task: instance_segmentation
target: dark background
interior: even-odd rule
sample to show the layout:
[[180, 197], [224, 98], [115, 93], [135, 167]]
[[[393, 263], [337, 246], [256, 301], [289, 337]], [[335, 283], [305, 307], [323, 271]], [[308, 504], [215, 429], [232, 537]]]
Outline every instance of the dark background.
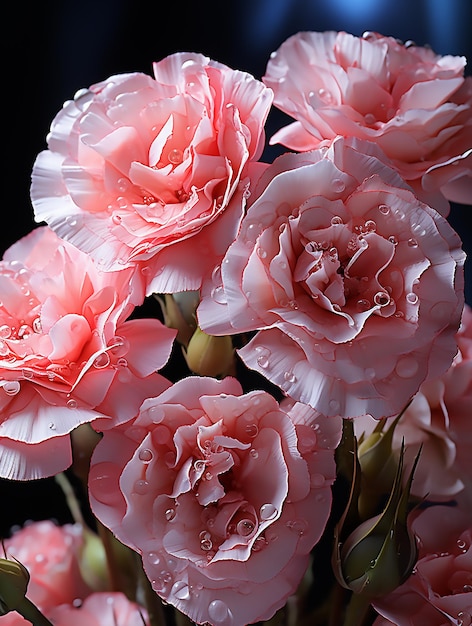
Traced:
[[[102, 80], [115, 73], [135, 71], [152, 74], [152, 62], [176, 51], [200, 52], [231, 67], [249, 72], [261, 79], [270, 54], [289, 36], [301, 30], [344, 30], [358, 36], [368, 30], [430, 46], [439, 54], [465, 55], [471, 61], [465, 73], [472, 74], [472, 2], [468, 0], [310, 0], [196, 0], [192, 1], [92, 0], [71, 1], [59, 0], [55, 2], [9, 2], [9, 18], [2, 17], [1, 68], [2, 189], [1, 193], [2, 221], [0, 249], [2, 255], [6, 248], [35, 227], [29, 196], [30, 174], [36, 154], [46, 147], [46, 136], [51, 122], [65, 100], [72, 98], [77, 90]], [[52, 516], [60, 521], [70, 521], [61, 491], [51, 478], [31, 485], [0, 481], [0, 536], [5, 535], [12, 524]], [[453, 206], [449, 220], [462, 237], [466, 251], [472, 251], [470, 222], [472, 207]], [[281, 114], [274, 113], [269, 116], [266, 135], [270, 135], [280, 126]], [[472, 304], [472, 285], [471, 264], [469, 260], [466, 264], [467, 301]], [[265, 158], [272, 159], [276, 152], [266, 151]]]

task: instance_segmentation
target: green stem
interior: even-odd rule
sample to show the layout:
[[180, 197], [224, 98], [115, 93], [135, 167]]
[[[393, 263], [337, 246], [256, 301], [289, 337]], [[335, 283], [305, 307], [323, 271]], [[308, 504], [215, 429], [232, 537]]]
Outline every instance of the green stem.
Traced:
[[167, 626], [167, 621], [163, 605], [158, 595], [154, 590], [142, 567], [138, 568], [140, 576], [140, 581], [144, 595], [144, 601], [148, 615], [149, 622], [149, 626]]
[[123, 592], [131, 601], [136, 601], [136, 582], [134, 579], [134, 557], [135, 553], [129, 548], [117, 540], [110, 530], [97, 520], [97, 529], [105, 550], [108, 572], [112, 590]]
[[366, 626], [366, 619], [370, 612], [370, 599], [361, 594], [352, 593], [352, 594], [347, 606], [343, 626]]
[[15, 610], [19, 613], [34, 626], [54, 626], [29, 599], [25, 597], [20, 606]]

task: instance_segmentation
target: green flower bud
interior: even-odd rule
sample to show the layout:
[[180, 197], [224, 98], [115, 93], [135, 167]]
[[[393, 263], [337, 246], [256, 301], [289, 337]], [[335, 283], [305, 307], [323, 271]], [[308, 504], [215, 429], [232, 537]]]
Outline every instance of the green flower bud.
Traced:
[[4, 615], [14, 610], [18, 610], [23, 605], [30, 577], [28, 570], [19, 562], [15, 560], [9, 560], [5, 558], [0, 558], [0, 615]]
[[198, 327], [193, 334], [184, 353], [187, 364], [190, 370], [194, 373], [203, 376], [215, 376], [226, 375], [230, 373], [232, 369], [234, 361], [234, 350], [231, 336], [212, 336], [205, 333]]
[[165, 326], [178, 330], [176, 339], [182, 346], [187, 346], [191, 338], [197, 327], [196, 315], [195, 312], [199, 303], [199, 293], [194, 291], [171, 294], [155, 295], [156, 299], [160, 304], [164, 320]]
[[392, 450], [392, 443], [394, 431], [402, 414], [400, 414], [390, 425], [385, 432], [385, 420], [380, 420], [373, 432], [366, 437], [359, 439], [358, 456], [361, 473], [361, 486], [358, 501], [358, 508], [361, 519], [365, 519], [375, 515], [390, 493], [395, 480], [398, 464], [398, 454]]
[[361, 523], [349, 533], [345, 540], [341, 540], [344, 516], [340, 521], [335, 531], [336, 542], [332, 560], [334, 572], [339, 583], [357, 594], [361, 594], [368, 598], [374, 598], [390, 593], [405, 581], [411, 573], [417, 558], [417, 548], [415, 538], [407, 522], [411, 483], [418, 456], [408, 479], [406, 487], [402, 488], [403, 459], [404, 451], [402, 447], [395, 478], [388, 502], [381, 513]]

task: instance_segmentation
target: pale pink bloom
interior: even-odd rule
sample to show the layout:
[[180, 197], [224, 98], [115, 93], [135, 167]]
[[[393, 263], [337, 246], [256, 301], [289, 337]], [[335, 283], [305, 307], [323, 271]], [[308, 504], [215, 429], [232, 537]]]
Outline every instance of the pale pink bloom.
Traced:
[[128, 319], [138, 302], [143, 302], [142, 277], [132, 269], [106, 273], [100, 272], [87, 255], [62, 240], [48, 227], [39, 227], [8, 249], [0, 263], [0, 477], [18, 480], [28, 480], [52, 475], [67, 468], [71, 462], [70, 432], [78, 425], [104, 416], [118, 422], [134, 413], [146, 397], [159, 392], [170, 384], [155, 371], [164, 366], [170, 355], [175, 332], [154, 319]]
[[209, 623], [214, 626], [241, 626], [270, 618], [296, 590], [308, 566], [310, 552], [323, 533], [331, 508], [331, 486], [335, 477], [334, 450], [340, 439], [342, 423], [318, 416], [306, 405], [291, 403], [284, 410], [270, 394], [258, 390], [243, 395], [239, 382], [233, 378], [218, 380], [202, 377], [190, 377], [180, 380], [158, 397], [145, 400], [135, 421], [105, 432], [92, 457], [89, 485], [90, 500], [94, 513], [121, 541], [141, 554], [145, 571], [154, 589], [162, 599], [176, 607], [197, 624]]
[[278, 131], [271, 139], [271, 143], [280, 143], [290, 148], [302, 151], [317, 148], [323, 139], [332, 139], [337, 135], [351, 136], [376, 142], [389, 157], [404, 179], [408, 180], [425, 202], [447, 214], [449, 207], [442, 196], [452, 201], [469, 204], [472, 192], [472, 77], [464, 77], [465, 57], [436, 55], [430, 48], [400, 43], [397, 39], [370, 32], [359, 38], [344, 32], [323, 32], [300, 32], [288, 38], [270, 58], [263, 81], [274, 90], [274, 104], [296, 120]]
[[119, 74], [79, 92], [57, 115], [52, 124], [47, 149], [39, 154], [33, 168], [31, 192], [36, 221], [46, 221], [58, 234], [89, 254], [107, 271], [138, 265], [148, 282], [147, 292], [176, 292], [199, 288], [202, 277], [231, 242], [243, 214], [251, 170], [261, 167], [255, 161], [260, 157], [264, 143], [264, 125], [272, 100], [272, 91], [252, 76], [195, 53], [175, 53], [153, 64], [154, 77], [141, 73]]
[[375, 609], [383, 616], [397, 626], [445, 626], [449, 624], [456, 626], [470, 626], [472, 618], [472, 519], [470, 510], [466, 511], [450, 506], [436, 505], [423, 510], [413, 522], [412, 528], [419, 540], [419, 555], [415, 570], [406, 582], [389, 595], [373, 602]]
[[[429, 500], [440, 501], [449, 500], [460, 493], [462, 500], [468, 498], [472, 512], [472, 466], [470, 462], [470, 452], [472, 448], [472, 418], [471, 414], [472, 400], [472, 312], [469, 306], [465, 305], [462, 324], [457, 335], [459, 350], [450, 367], [440, 378], [424, 383], [400, 419], [395, 429], [393, 439], [393, 449], [395, 454], [399, 455], [401, 447], [405, 443], [405, 476], [408, 476], [421, 446], [421, 452], [414, 476], [411, 492], [420, 498], [428, 497]], [[369, 434], [378, 425], [377, 421], [367, 416], [355, 421], [354, 427], [356, 435]], [[387, 429], [394, 418], [387, 420]]]
[[55, 626], [148, 626], [149, 622], [146, 609], [138, 604], [129, 600], [122, 592], [95, 592], [88, 596], [83, 603], [77, 603], [73, 605], [62, 605], [52, 610], [48, 616]]
[[[81, 553], [85, 545], [82, 527], [78, 524], [67, 524], [60, 526], [49, 520], [44, 520], [31, 523], [14, 532], [10, 538], [3, 540], [7, 559], [16, 559], [28, 570], [30, 577], [26, 595], [43, 613], [60, 604], [71, 603], [76, 600], [85, 598], [92, 590], [83, 579], [80, 568]], [[14, 618], [10, 616], [11, 624], [15, 623]], [[18, 622], [22, 624], [22, 618], [18, 616]]]
[[295, 400], [305, 402], [326, 416], [356, 417], [367, 413], [378, 419], [398, 414], [425, 380], [440, 375], [448, 368], [457, 349], [455, 337], [464, 303], [463, 284], [464, 255], [458, 235], [441, 215], [419, 201], [394, 170], [383, 163], [378, 148], [369, 142], [339, 137], [329, 147], [305, 153], [281, 155], [261, 176], [235, 242], [230, 247], [222, 263], [217, 283], [205, 286], [197, 313], [201, 328], [210, 334], [259, 332], [238, 352], [246, 365], [262, 374]]

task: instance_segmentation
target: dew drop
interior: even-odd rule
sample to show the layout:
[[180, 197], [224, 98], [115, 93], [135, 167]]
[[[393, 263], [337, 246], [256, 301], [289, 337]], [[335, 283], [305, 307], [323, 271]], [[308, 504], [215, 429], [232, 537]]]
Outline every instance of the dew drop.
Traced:
[[388, 205], [384, 204], [380, 204], [378, 208], [379, 212], [383, 214], [383, 215], [387, 215], [390, 211], [390, 207]]
[[117, 357], [124, 356], [129, 350], [130, 345], [128, 339], [120, 336], [113, 336], [108, 343], [109, 348], [111, 353]]
[[256, 437], [259, 431], [259, 429], [256, 423], [250, 423], [245, 426], [245, 432], [248, 436], [252, 438]]
[[154, 455], [153, 454], [152, 450], [148, 449], [143, 449], [139, 452], [138, 456], [140, 460], [144, 463], [148, 463], [152, 460]]
[[471, 613], [463, 611], [459, 611], [457, 615], [457, 626], [471, 626], [472, 622], [472, 617]]
[[245, 537], [251, 534], [254, 530], [255, 526], [253, 522], [249, 519], [244, 519], [239, 521], [236, 527], [236, 532], [240, 535], [244, 537]]
[[264, 521], [267, 521], [273, 519], [277, 516], [278, 511], [276, 507], [271, 503], [266, 503], [261, 506], [260, 511], [260, 519]]
[[359, 299], [357, 302], [356, 306], [358, 311], [360, 312], [364, 312], [370, 309], [370, 302], [366, 299]]
[[213, 546], [213, 544], [210, 538], [206, 536], [200, 539], [200, 547], [202, 550], [207, 552], [211, 550]]
[[11, 327], [6, 324], [0, 326], [0, 338], [4, 339], [8, 339], [11, 335], [12, 329], [11, 331]]
[[225, 624], [229, 626], [233, 621], [232, 617], [231, 612], [226, 604], [221, 600], [216, 599], [209, 603], [208, 610], [208, 615], [211, 620], [213, 625], [215, 626], [219, 624]]
[[190, 598], [190, 592], [188, 584], [184, 581], [176, 581], [172, 587], [171, 592], [174, 596], [180, 600], [186, 600]]
[[330, 91], [324, 88], [320, 88], [319, 90], [318, 88], [318, 95], [321, 100], [326, 104], [332, 104], [334, 100], [333, 95]]
[[411, 305], [417, 304], [418, 300], [418, 296], [414, 293], [413, 292], [409, 292], [406, 296], [406, 299], [409, 304], [413, 304]]
[[345, 189], [345, 183], [340, 179], [333, 179], [332, 184], [332, 188], [334, 192], [339, 193], [343, 192]]
[[148, 492], [149, 488], [149, 482], [144, 479], [139, 479], [134, 483], [133, 492], [139, 495], [144, 495]]
[[466, 552], [467, 550], [467, 544], [465, 540], [461, 538], [456, 541], [459, 550]]
[[411, 356], [407, 356], [400, 358], [396, 365], [395, 370], [398, 376], [402, 378], [410, 378], [414, 376], [418, 371], [419, 365], [417, 360]]
[[103, 352], [97, 356], [93, 362], [93, 366], [98, 369], [102, 369], [107, 367], [110, 363], [110, 357], [107, 352]]
[[296, 382], [297, 381], [297, 377], [295, 375], [292, 371], [286, 371], [284, 374], [284, 380], [287, 382], [292, 384]]
[[287, 521], [286, 525], [290, 530], [294, 532], [300, 536], [304, 535], [308, 529], [308, 523], [305, 519], [301, 519], [299, 520], [291, 520]]
[[263, 369], [268, 369], [270, 364], [269, 360], [271, 353], [268, 349], [260, 348], [262, 347], [257, 347], [256, 350], [260, 353], [258, 357], [256, 359], [257, 364]]
[[223, 286], [219, 286], [212, 289], [210, 294], [214, 301], [220, 304], [227, 304], [227, 301], [225, 292]]
[[153, 551], [150, 551], [147, 556], [149, 561], [152, 565], [158, 565], [161, 561], [160, 555], [157, 553]]
[[163, 420], [165, 416], [165, 412], [163, 408], [160, 406], [151, 406], [147, 411], [147, 415], [151, 421], [155, 424], [159, 424]]
[[385, 292], [379, 291], [374, 295], [373, 299], [375, 304], [381, 306], [385, 306], [389, 304], [391, 299], [390, 298], [389, 294]]
[[167, 522], [171, 521], [175, 518], [176, 514], [176, 509], [172, 507], [169, 507], [165, 512], [165, 518]]
[[183, 154], [182, 150], [178, 149], [174, 149], [169, 151], [168, 155], [168, 159], [170, 163], [174, 164], [178, 164], [182, 162], [183, 158]]
[[414, 238], [409, 238], [407, 244], [408, 242], [408, 246], [415, 248], [418, 246], [418, 243], [416, 239]]
[[373, 125], [376, 121], [376, 117], [375, 115], [371, 113], [367, 113], [364, 117], [365, 123], [368, 125]]
[[258, 451], [256, 449], [252, 448], [251, 448], [249, 452], [249, 454], [253, 459], [257, 459], [259, 455]]
[[73, 409], [77, 408], [78, 404], [76, 400], [72, 398], [69, 398], [66, 403], [66, 404], [68, 408]]
[[339, 216], [333, 216], [331, 220], [331, 224], [334, 225], [338, 225], [343, 224], [343, 221], [341, 217]]
[[21, 386], [19, 381], [8, 381], [3, 385], [3, 389], [6, 394], [10, 396], [13, 396], [19, 393]]

